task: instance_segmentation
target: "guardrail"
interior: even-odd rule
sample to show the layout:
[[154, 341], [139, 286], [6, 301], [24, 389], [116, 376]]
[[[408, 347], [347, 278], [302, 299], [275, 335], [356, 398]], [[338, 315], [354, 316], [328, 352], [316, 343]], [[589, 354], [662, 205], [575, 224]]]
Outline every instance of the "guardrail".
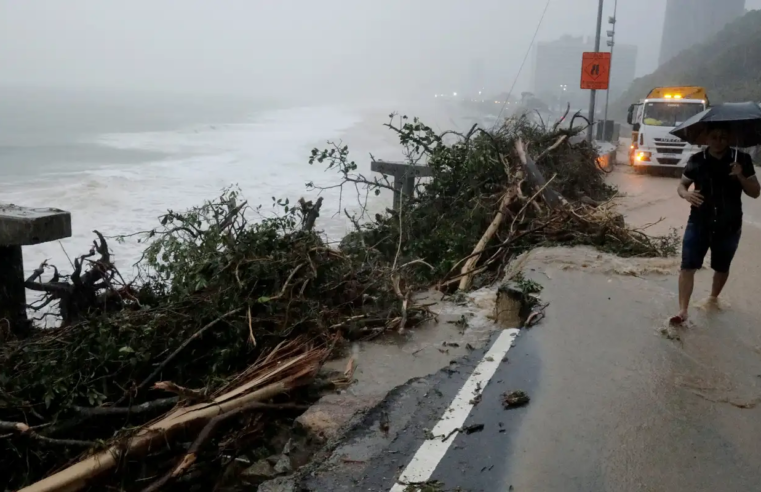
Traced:
[[432, 176], [432, 172], [430, 168], [426, 166], [418, 166], [400, 162], [378, 161], [371, 161], [371, 171], [394, 177], [393, 186], [394, 190], [393, 203], [393, 209], [398, 210], [402, 194], [409, 196], [414, 196], [415, 182], [416, 178], [428, 177]]
[[0, 204], [0, 330], [5, 329], [20, 337], [29, 330], [30, 324], [27, 318], [27, 309], [23, 261], [22, 246], [35, 245], [65, 238], [71, 236], [71, 217], [69, 212], [51, 208], [30, 208], [17, 206], [12, 204], [4, 205]]

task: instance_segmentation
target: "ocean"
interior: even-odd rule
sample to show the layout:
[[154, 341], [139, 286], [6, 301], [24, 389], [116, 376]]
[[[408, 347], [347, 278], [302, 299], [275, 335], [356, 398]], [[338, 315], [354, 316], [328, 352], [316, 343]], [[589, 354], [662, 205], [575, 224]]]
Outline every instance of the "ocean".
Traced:
[[[25, 270], [29, 273], [45, 259], [65, 272], [71, 271], [68, 258], [89, 252], [95, 228], [107, 236], [126, 235], [158, 226], [157, 218], [168, 209], [183, 210], [218, 196], [225, 187], [236, 184], [251, 206], [262, 205], [262, 216], [273, 213], [271, 197], [316, 199], [318, 191], [307, 192], [305, 182], [328, 186], [339, 182], [337, 174], [320, 166], [307, 164], [312, 147], [325, 148], [329, 140], [347, 144], [361, 171], [370, 177], [370, 155], [394, 161], [403, 158], [394, 133], [383, 127], [392, 111], [404, 109], [400, 103], [353, 105], [293, 105], [224, 98], [38, 90], [0, 90], [0, 202], [32, 207], [53, 207], [71, 212], [73, 236], [63, 240], [24, 248]], [[341, 197], [338, 189], [323, 191], [324, 201], [318, 226], [330, 240], [339, 240], [351, 227], [339, 208], [339, 199], [350, 212], [358, 207], [355, 191]], [[110, 242], [116, 264], [124, 276], [130, 277], [144, 246], [131, 239], [124, 243]], [[471, 125], [448, 109], [426, 107], [413, 114], [427, 113], [433, 127], [464, 130]], [[391, 205], [391, 192], [370, 198], [371, 213]]]

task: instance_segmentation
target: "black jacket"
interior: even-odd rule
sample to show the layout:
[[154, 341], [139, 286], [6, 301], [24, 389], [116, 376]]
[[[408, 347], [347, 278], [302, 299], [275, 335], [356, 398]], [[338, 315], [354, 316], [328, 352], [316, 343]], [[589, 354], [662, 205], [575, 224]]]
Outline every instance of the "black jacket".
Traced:
[[742, 172], [745, 177], [756, 175], [752, 160], [748, 154], [730, 148], [721, 159], [714, 158], [707, 150], [694, 154], [690, 159], [684, 170], [684, 176], [693, 182], [697, 191], [701, 193], [704, 200], [700, 207], [692, 206], [689, 221], [709, 226], [715, 231], [732, 232], [739, 230], [742, 224], [742, 209], [741, 196], [743, 192], [741, 184], [737, 178], [729, 175], [732, 163], [736, 162], [742, 166]]

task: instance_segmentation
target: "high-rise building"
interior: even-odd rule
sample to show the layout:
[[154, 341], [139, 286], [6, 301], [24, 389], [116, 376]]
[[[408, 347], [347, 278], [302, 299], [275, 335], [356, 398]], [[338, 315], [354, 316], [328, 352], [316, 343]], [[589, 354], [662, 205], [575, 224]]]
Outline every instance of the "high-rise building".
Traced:
[[666, 10], [659, 60], [659, 64], [662, 65], [687, 48], [703, 43], [721, 30], [728, 23], [743, 15], [745, 11], [745, 0], [668, 0]]
[[[581, 37], [564, 36], [554, 41], [537, 43], [534, 55], [533, 90], [537, 97], [551, 104], [556, 103], [564, 106], [568, 101], [576, 109], [586, 108], [589, 100], [589, 91], [580, 89], [582, 54], [594, 51], [594, 37], [585, 38]], [[637, 46], [616, 43], [612, 57], [610, 80], [611, 100], [614, 100], [624, 92], [635, 78], [637, 54]], [[601, 51], [609, 51], [604, 39], [601, 42]], [[604, 95], [604, 91], [598, 91], [598, 95]]]

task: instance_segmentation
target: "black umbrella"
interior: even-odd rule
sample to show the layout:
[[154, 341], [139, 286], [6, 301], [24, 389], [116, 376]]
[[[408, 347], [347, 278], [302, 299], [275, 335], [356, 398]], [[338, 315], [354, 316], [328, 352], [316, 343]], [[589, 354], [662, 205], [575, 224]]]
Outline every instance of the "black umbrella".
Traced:
[[674, 129], [670, 133], [694, 145], [708, 145], [706, 139], [708, 131], [712, 125], [720, 124], [727, 127], [731, 134], [729, 143], [734, 146], [743, 148], [761, 145], [761, 107], [758, 103], [750, 102], [726, 103], [713, 106], [693, 116]]

